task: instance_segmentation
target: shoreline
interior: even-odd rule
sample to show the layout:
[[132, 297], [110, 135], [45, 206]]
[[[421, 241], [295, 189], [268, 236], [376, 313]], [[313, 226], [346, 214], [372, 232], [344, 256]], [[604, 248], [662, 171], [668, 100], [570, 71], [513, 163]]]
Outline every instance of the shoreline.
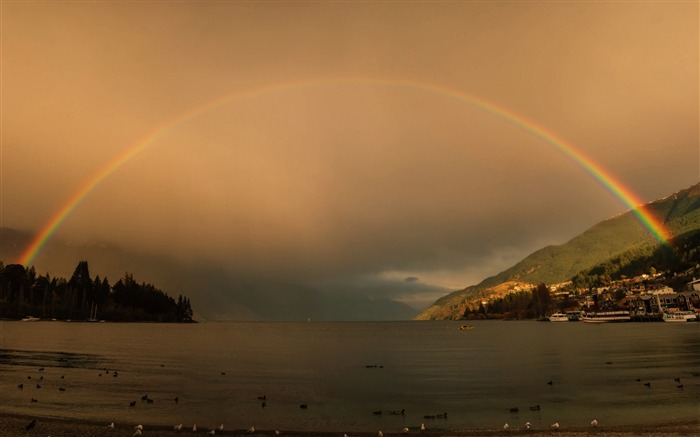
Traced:
[[[573, 437], [581, 437], [603, 435], [607, 437], [625, 437], [640, 436], [644, 437], [667, 436], [700, 436], [700, 418], [693, 420], [633, 425], [616, 425], [592, 427], [562, 427], [558, 430], [544, 429], [511, 429], [507, 431], [496, 429], [431, 429], [422, 432], [416, 428], [409, 430], [409, 434], [403, 433], [399, 430], [382, 430], [385, 436], [396, 435], [417, 435], [467, 437], [503, 435], [525, 435], [533, 437], [548, 436]], [[21, 415], [0, 412], [0, 434], [4, 437], [25, 437], [29, 436], [72, 437], [78, 435], [82, 437], [99, 437], [104, 436], [129, 437], [133, 435], [135, 424], [115, 423], [115, 429], [108, 429], [106, 423], [85, 420]], [[280, 430], [280, 434], [299, 437], [342, 436], [344, 431], [304, 431]], [[150, 426], [146, 424], [143, 431], [143, 437], [170, 437], [177, 433], [169, 426]], [[228, 435], [275, 436], [275, 430], [258, 430], [251, 432], [245, 429], [224, 430], [215, 434], [224, 436]], [[378, 431], [371, 431], [347, 433], [351, 437], [373, 437], [378, 435]], [[179, 434], [207, 436], [207, 428], [201, 428], [195, 433], [188, 429], [183, 429]], [[27, 431], [26, 427], [32, 419], [36, 420], [35, 426]]]

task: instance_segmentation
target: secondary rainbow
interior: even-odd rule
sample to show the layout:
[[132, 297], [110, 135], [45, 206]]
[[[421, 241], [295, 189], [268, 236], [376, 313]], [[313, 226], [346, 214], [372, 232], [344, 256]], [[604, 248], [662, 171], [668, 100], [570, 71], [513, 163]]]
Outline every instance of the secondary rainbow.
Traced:
[[510, 123], [551, 145], [578, 164], [624, 204], [631, 209], [641, 223], [660, 244], [667, 244], [668, 236], [661, 222], [642, 206], [644, 202], [607, 171], [570, 143], [546, 128], [521, 115], [481, 98], [450, 88], [429, 83], [402, 79], [384, 79], [357, 77], [348, 77], [273, 84], [240, 91], [236, 91], [206, 102], [185, 111], [157, 126], [150, 134], [122, 151], [81, 184], [40, 230], [19, 258], [18, 263], [28, 266], [32, 263], [45, 244], [71, 213], [100, 183], [137, 155], [153, 144], [167, 131], [210, 110], [231, 102], [254, 98], [284, 91], [309, 88], [352, 86], [405, 88], [431, 93], [476, 107]]

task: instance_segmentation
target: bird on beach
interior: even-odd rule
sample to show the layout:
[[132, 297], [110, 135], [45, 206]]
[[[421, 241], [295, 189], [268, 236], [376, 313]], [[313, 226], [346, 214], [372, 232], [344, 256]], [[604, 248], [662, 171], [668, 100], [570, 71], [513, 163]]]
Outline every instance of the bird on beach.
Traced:
[[378, 433], [378, 437], [383, 437], [384, 435], [382, 431], [380, 430]]
[[538, 403], [537, 405], [531, 406], [530, 405], [530, 410], [533, 411], [538, 411], [540, 410], [540, 406]]
[[131, 403], [130, 401], [130, 407], [134, 407], [136, 405], [136, 401], [132, 401]]
[[594, 418], [591, 422], [591, 426], [596, 427], [598, 426], [598, 421], [595, 419]]
[[222, 432], [224, 428], [224, 425], [222, 424], [221, 423], [217, 429], [218, 432]]
[[554, 430], [558, 430], [560, 426], [558, 422], [553, 423], [555, 424], [550, 425], [550, 428]]
[[132, 434], [132, 437], [137, 437], [141, 435], [142, 435], [142, 431], [138, 429]]
[[505, 423], [503, 426], [503, 430], [507, 431], [507, 429], [508, 431], [510, 427], [508, 423]]
[[420, 430], [422, 432], [426, 431], [426, 428], [425, 423], [421, 423]]
[[174, 431], [178, 432], [182, 430], [183, 424], [181, 423], [177, 425], [176, 425], [173, 427]]
[[107, 429], [113, 430], [114, 428], [115, 430], [115, 426], [114, 422], [111, 422], [111, 423], [107, 425]]
[[136, 430], [142, 431], [143, 430], [143, 426], [140, 424], [137, 425], [133, 428]]
[[23, 385], [21, 382], [18, 386], [19, 389], [23, 389]]
[[526, 429], [530, 429], [531, 428], [531, 424], [530, 422], [526, 422], [525, 427]]
[[255, 432], [255, 430], [254, 426], [251, 426], [247, 431], [247, 433], [251, 434]]
[[215, 431], [216, 430], [212, 429], [208, 431], [207, 434], [208, 435], [215, 435]]
[[195, 432], [197, 431], [197, 426], [195, 423], [192, 428], [192, 431]]
[[34, 419], [32, 419], [30, 423], [26, 425], [25, 430], [28, 431], [34, 428], [36, 424], [36, 420]]
[[409, 433], [409, 428], [405, 427], [402, 429], [402, 433], [405, 433], [403, 434]]

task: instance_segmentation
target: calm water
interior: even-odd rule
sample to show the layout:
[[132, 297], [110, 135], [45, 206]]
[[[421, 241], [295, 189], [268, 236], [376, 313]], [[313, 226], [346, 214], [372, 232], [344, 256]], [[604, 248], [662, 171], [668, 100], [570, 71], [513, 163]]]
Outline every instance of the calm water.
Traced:
[[[96, 419], [106, 423], [197, 424], [200, 429], [224, 423], [227, 429], [323, 430], [345, 431], [396, 430], [425, 423], [432, 428], [500, 428], [505, 421], [518, 428], [528, 421], [540, 428], [557, 421], [563, 426], [586, 426], [594, 417], [602, 424], [644, 423], [700, 418], [700, 324], [629, 323], [592, 326], [584, 323], [490, 322], [473, 322], [477, 329], [460, 332], [460, 322], [313, 323], [212, 323], [192, 325], [37, 322], [0, 322], [0, 411], [51, 416]], [[425, 419], [445, 411], [448, 418]], [[141, 402], [142, 395], [148, 395], [154, 403]], [[681, 377], [682, 389], [677, 388], [674, 377]], [[257, 397], [266, 395], [266, 408]], [[404, 416], [389, 412], [405, 409]], [[542, 408], [538, 411], [529, 410], [534, 404]]]

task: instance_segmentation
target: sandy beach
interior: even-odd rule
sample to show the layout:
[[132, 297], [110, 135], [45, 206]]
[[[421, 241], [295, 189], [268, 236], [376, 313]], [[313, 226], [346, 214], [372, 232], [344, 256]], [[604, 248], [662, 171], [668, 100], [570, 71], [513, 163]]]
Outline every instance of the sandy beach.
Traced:
[[[466, 436], [470, 437], [502, 435], [525, 435], [534, 437], [543, 436], [576, 437], [592, 436], [619, 437], [688, 436], [700, 436], [700, 419], [699, 420], [628, 426], [599, 426], [595, 428], [568, 427], [562, 426], [559, 430], [541, 429], [520, 430], [512, 429], [507, 431], [494, 429], [475, 430], [469, 429], [429, 429], [423, 432], [418, 429], [409, 430], [408, 434], [421, 434], [433, 436]], [[115, 429], [107, 429], [107, 424], [54, 418], [47, 418], [0, 414], [0, 436], [7, 437], [47, 436], [54, 437], [100, 437], [104, 436], [123, 437], [133, 437], [135, 424], [115, 423]], [[143, 437], [171, 437], [176, 433], [173, 428], [143, 425]], [[280, 430], [279, 435], [316, 437], [321, 436], [342, 436], [344, 431], [312, 432], [303, 432], [287, 430]], [[223, 430], [216, 435], [237, 435], [268, 436], [275, 435], [275, 430], [256, 430], [252, 433], [244, 429]], [[379, 431], [347, 433], [351, 437], [376, 437]], [[195, 434], [189, 428], [176, 434], [207, 436], [207, 429], [200, 428]], [[399, 435], [408, 435], [399, 430], [383, 430], [384, 436]], [[37, 420], [31, 429], [26, 429], [32, 420]]]

